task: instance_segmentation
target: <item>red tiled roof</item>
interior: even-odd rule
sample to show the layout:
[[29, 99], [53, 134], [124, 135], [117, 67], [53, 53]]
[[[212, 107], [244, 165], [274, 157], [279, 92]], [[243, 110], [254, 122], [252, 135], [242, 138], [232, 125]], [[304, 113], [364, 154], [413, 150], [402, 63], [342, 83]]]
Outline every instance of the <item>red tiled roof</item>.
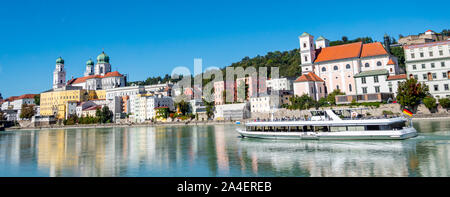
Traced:
[[323, 48], [316, 50], [317, 56], [316, 55], [316, 60], [313, 62], [320, 62], [334, 60], [350, 58], [359, 57], [361, 52], [362, 42], [356, 42], [358, 43], [353, 43], [335, 46]]
[[350, 58], [361, 57], [365, 57], [383, 55], [387, 55], [387, 51], [384, 48], [380, 42], [370, 43], [364, 44], [361, 42], [354, 43], [346, 44], [341, 45], [323, 48], [316, 50], [316, 58], [315, 63], [320, 62], [335, 60]]
[[103, 77], [120, 77], [124, 76], [117, 71], [113, 71], [115, 72], [110, 72], [106, 73]]
[[17, 96], [12, 96], [6, 99], [5, 100], [5, 101], [9, 101], [10, 102], [15, 100], [19, 97]]
[[400, 74], [398, 75], [388, 76], [387, 80], [391, 80], [406, 79], [407, 77], [407, 75], [405, 74]]
[[377, 56], [380, 55], [387, 55], [387, 52], [380, 42], [374, 42], [376, 43], [371, 43], [363, 44], [361, 55], [361, 57]]
[[99, 75], [92, 75], [78, 78], [72, 79], [67, 82], [69, 84], [75, 84], [84, 82], [88, 79], [97, 78], [116, 77], [120, 77], [124, 76], [117, 71], [113, 71], [115, 72], [109, 72], [104, 75], [105, 76]]
[[297, 78], [295, 81], [296, 82], [313, 81], [325, 82], [322, 79], [312, 72], [307, 73], [309, 74], [304, 74]]
[[38, 94], [25, 94], [20, 96], [16, 99], [33, 99], [35, 95], [36, 96]]
[[95, 110], [100, 109], [103, 107], [100, 105], [97, 105], [93, 106], [83, 110], [84, 111]]
[[15, 100], [24, 99], [33, 99], [35, 95], [39, 95], [37, 94], [23, 94], [25, 95], [17, 96], [12, 96], [4, 100], [5, 101], [7, 101], [11, 102]]
[[162, 107], [157, 107], [153, 109], [167, 108], [169, 107], [167, 106], [160, 106]]
[[387, 64], [388, 65], [395, 65], [395, 62], [390, 58]]

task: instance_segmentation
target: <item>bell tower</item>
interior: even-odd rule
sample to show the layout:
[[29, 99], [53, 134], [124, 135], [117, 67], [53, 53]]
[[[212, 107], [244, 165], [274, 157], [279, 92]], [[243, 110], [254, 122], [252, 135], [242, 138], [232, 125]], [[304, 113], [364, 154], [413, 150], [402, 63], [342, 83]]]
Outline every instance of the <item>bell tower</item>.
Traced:
[[66, 84], [65, 80], [66, 78], [66, 72], [64, 68], [64, 61], [60, 56], [56, 61], [56, 67], [53, 74], [54, 74], [53, 79], [53, 88], [60, 88], [65, 86]]
[[111, 72], [111, 66], [109, 62], [109, 56], [102, 52], [97, 58], [97, 64], [95, 66], [94, 71], [95, 75], [102, 75], [102, 76], [109, 72]]
[[301, 65], [300, 65], [302, 69], [302, 73], [307, 74], [305, 73], [312, 72], [313, 72], [313, 63], [315, 59], [315, 52], [314, 37], [308, 33], [304, 32], [300, 37], [299, 35], [300, 49]]
[[94, 66], [94, 61], [93, 63], [92, 59], [89, 59], [86, 63], [86, 70], [84, 76], [89, 76], [94, 74], [93, 70]]

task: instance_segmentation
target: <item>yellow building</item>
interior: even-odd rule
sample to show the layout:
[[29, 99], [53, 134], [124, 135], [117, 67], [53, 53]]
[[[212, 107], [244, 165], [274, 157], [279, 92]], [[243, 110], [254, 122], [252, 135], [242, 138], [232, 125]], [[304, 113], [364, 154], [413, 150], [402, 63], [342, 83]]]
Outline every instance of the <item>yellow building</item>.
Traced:
[[76, 90], [60, 90], [52, 91], [41, 93], [40, 98], [40, 116], [48, 116], [55, 115], [55, 118], [59, 119], [63, 119], [67, 118], [68, 103], [89, 101], [87, 100], [104, 99], [106, 96], [106, 90], [90, 90], [78, 89]]

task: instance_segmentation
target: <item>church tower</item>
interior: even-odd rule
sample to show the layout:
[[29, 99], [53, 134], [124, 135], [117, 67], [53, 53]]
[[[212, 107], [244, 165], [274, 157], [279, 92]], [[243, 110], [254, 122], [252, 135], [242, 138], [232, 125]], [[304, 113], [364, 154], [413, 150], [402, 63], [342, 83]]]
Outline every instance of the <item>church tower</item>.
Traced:
[[65, 86], [66, 72], [64, 68], [64, 61], [60, 56], [56, 61], [56, 67], [54, 71], [53, 82], [53, 88], [60, 88]]
[[386, 33], [384, 36], [384, 46], [388, 54], [392, 54], [390, 52], [390, 39], [388, 35]]
[[95, 66], [94, 71], [95, 75], [102, 75], [102, 76], [109, 72], [111, 72], [111, 65], [109, 63], [109, 56], [102, 52], [97, 58], [97, 64]]
[[314, 37], [308, 33], [304, 32], [300, 37], [299, 35], [300, 49], [301, 65], [300, 65], [302, 69], [302, 73], [307, 74], [305, 73], [312, 72], [313, 72], [313, 62], [315, 59], [315, 54]]
[[328, 47], [329, 45], [329, 40], [328, 40], [325, 38], [321, 36], [320, 35], [318, 39], [317, 37], [316, 43], [316, 47], [317, 49], [324, 48]]
[[94, 74], [93, 67], [94, 69], [94, 61], [91, 60], [93, 59], [89, 59], [86, 63], [86, 70], [84, 76], [89, 76]]

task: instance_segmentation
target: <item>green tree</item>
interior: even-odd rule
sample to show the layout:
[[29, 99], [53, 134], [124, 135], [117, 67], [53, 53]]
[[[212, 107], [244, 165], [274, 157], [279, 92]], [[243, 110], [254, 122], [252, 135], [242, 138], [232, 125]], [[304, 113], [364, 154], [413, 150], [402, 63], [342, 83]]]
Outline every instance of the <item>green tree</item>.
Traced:
[[429, 95], [429, 91], [427, 86], [421, 83], [418, 83], [416, 79], [414, 78], [410, 78], [403, 82], [400, 82], [398, 87], [397, 94], [396, 98], [398, 102], [403, 108], [407, 108], [408, 110], [412, 110], [412, 112], [415, 112], [417, 107], [424, 98]]
[[2, 120], [6, 120], [6, 118], [3, 112], [1, 110], [0, 113], [0, 122]]
[[19, 116], [22, 119], [31, 119], [34, 115], [35, 114], [34, 105], [32, 105], [22, 104], [22, 107], [21, 112]]
[[100, 121], [103, 123], [108, 123], [112, 122], [113, 118], [113, 114], [112, 111], [110, 111], [108, 106], [104, 106], [101, 111]]
[[312, 107], [315, 107], [317, 103], [308, 95], [306, 94], [301, 95], [303, 96], [294, 96], [290, 98], [291, 105], [288, 106], [288, 109], [295, 110], [303, 110], [308, 109]]
[[326, 98], [326, 99], [330, 105], [336, 105], [336, 99], [335, 97], [339, 95], [344, 95], [346, 94], [342, 92], [338, 89], [335, 89], [334, 91], [329, 94], [328, 95]]
[[34, 101], [35, 105], [38, 105], [39, 107], [40, 103], [40, 95], [38, 94], [34, 96]]
[[404, 70], [405, 66], [405, 58], [404, 51], [402, 47], [391, 47], [391, 51], [392, 55], [393, 55], [398, 58], [398, 63], [399, 67], [403, 68]]
[[186, 115], [188, 113], [189, 109], [189, 103], [185, 102], [183, 98], [180, 102], [176, 103], [175, 102], [175, 106], [179, 109], [182, 114], [182, 115]]
[[448, 98], [441, 98], [443, 99], [439, 99], [439, 103], [442, 107], [447, 109], [450, 108], [450, 99]]
[[437, 102], [435, 98], [431, 96], [428, 96], [424, 98], [422, 102], [423, 102], [426, 107], [430, 110], [434, 110], [437, 106]]
[[205, 105], [206, 114], [208, 118], [212, 118], [214, 114], [214, 101], [210, 102], [207, 102], [204, 98], [203, 101]]
[[169, 111], [168, 107], [158, 107], [160, 108], [156, 108], [155, 114], [156, 112], [156, 118], [164, 119], [169, 117]]

